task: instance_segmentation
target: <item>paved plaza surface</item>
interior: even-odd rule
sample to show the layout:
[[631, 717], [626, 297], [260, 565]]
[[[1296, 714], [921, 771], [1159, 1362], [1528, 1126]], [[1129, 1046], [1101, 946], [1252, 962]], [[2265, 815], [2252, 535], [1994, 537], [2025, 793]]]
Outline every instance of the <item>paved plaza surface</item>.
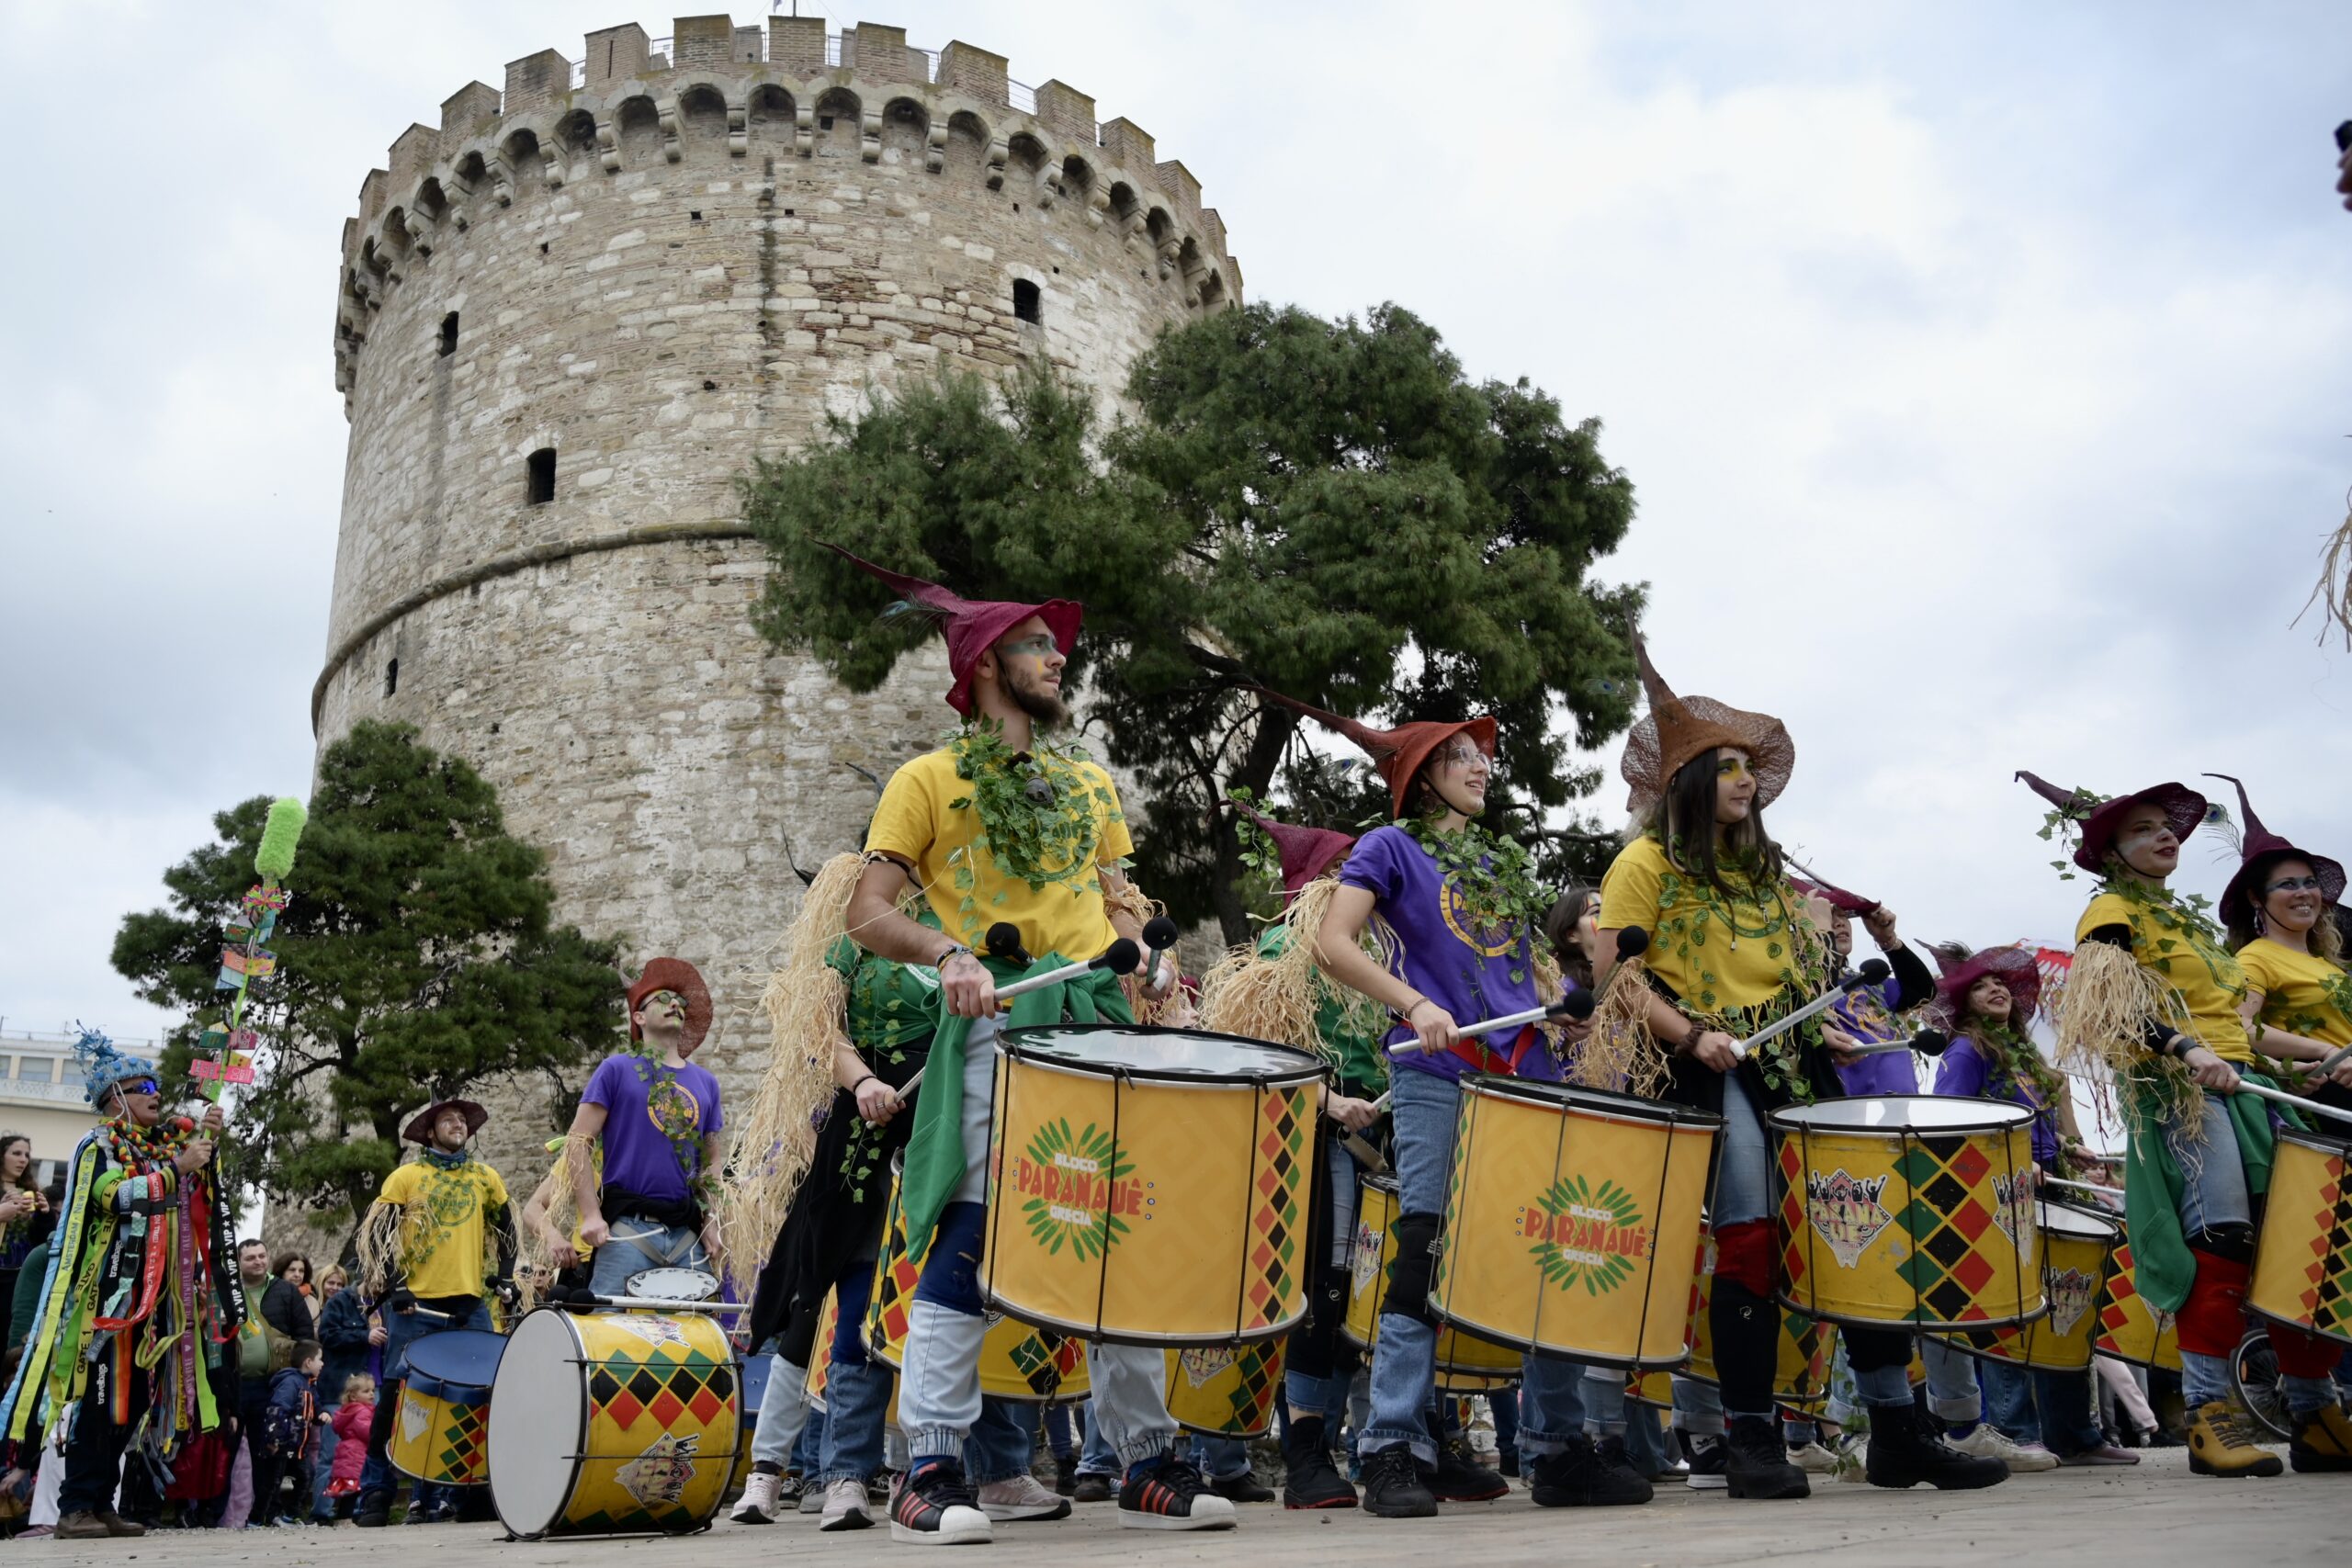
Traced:
[[1522, 1490], [1495, 1504], [1447, 1507], [1436, 1520], [1377, 1521], [1357, 1511], [1291, 1513], [1272, 1505], [1244, 1506], [1238, 1530], [1182, 1535], [1120, 1529], [1114, 1504], [1085, 1505], [1061, 1522], [999, 1525], [992, 1548], [921, 1549], [893, 1545], [884, 1526], [855, 1533], [820, 1535], [811, 1515], [761, 1528], [719, 1521], [708, 1533], [684, 1538], [507, 1542], [494, 1525], [174, 1532], [119, 1542], [13, 1541], [4, 1550], [19, 1562], [301, 1565], [468, 1568], [721, 1568], [739, 1565], [1001, 1559], [1008, 1564], [1125, 1562], [1351, 1565], [1426, 1568], [1442, 1552], [1477, 1568], [1510, 1563], [1737, 1564], [1792, 1560], [1857, 1565], [2072, 1562], [2227, 1567], [2352, 1562], [2352, 1476], [2295, 1476], [2234, 1483], [2190, 1476], [2182, 1450], [2152, 1451], [2137, 1468], [2024, 1474], [1984, 1493], [1886, 1492], [1856, 1483], [1820, 1483], [1810, 1499], [1788, 1504], [1742, 1503], [1670, 1484], [1646, 1507], [1575, 1510], [1536, 1509]]

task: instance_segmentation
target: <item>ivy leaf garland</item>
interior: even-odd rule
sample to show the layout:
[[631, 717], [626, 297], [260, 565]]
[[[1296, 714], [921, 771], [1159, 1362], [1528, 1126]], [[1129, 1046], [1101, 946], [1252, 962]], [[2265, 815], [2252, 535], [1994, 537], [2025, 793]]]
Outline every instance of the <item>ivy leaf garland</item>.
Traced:
[[[947, 738], [958, 776], [971, 784], [971, 793], [950, 802], [950, 809], [976, 811], [981, 826], [970, 848], [985, 854], [1004, 877], [1024, 883], [1036, 894], [1055, 886], [1068, 886], [1074, 897], [1102, 891], [1095, 861], [1102, 833], [1109, 824], [1124, 820], [1113, 790], [1080, 767], [1092, 761], [1081, 746], [1036, 743], [1027, 752], [1017, 752], [1005, 741], [1001, 724], [978, 719]], [[952, 858], [953, 880], [967, 934], [983, 923], [978, 902], [978, 877], [969, 858], [959, 849]], [[990, 901], [991, 908], [1005, 901], [1001, 890]]]

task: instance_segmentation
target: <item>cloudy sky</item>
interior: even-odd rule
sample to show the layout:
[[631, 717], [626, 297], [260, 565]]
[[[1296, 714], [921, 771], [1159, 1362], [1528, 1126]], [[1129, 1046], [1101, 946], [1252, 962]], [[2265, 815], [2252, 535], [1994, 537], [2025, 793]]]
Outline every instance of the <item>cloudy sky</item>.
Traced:
[[[1009, 55], [1016, 79], [1068, 81], [1152, 131], [1221, 210], [1253, 297], [1337, 314], [1394, 299], [1436, 322], [1476, 376], [1529, 377], [1606, 424], [1604, 449], [1637, 483], [1637, 528], [1609, 574], [1654, 583], [1653, 645], [1679, 686], [1782, 716], [1801, 758], [1775, 829], [1826, 874], [1893, 903], [1914, 935], [1989, 941], [2068, 932], [2083, 893], [2054, 880], [2017, 766], [2111, 791], [2216, 768], [2246, 773], [2274, 827], [2352, 855], [2352, 658], [2290, 626], [2352, 478], [2352, 220], [2332, 197], [2332, 128], [2352, 111], [2352, 10], [2341, 6], [1227, 4], [897, 4], [883, 17], [931, 48], [958, 37]], [[158, 1024], [106, 962], [119, 915], [160, 901], [159, 870], [207, 837], [210, 811], [251, 794], [304, 789], [346, 434], [329, 353], [338, 240], [361, 179], [403, 127], [507, 61], [631, 18], [666, 33], [667, 17], [550, 3], [187, 6], [8, 0], [19, 152], [0, 165], [16, 242], [2, 249], [0, 665], [0, 1020], [47, 1030], [76, 1016], [138, 1036]], [[2222, 869], [2192, 848], [2186, 882], [2215, 892]]]

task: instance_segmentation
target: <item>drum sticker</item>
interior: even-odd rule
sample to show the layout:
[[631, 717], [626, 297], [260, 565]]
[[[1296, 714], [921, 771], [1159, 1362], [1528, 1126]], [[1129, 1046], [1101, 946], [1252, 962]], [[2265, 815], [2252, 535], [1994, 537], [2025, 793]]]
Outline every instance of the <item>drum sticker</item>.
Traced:
[[1129, 1233], [1129, 1221], [1147, 1222], [1156, 1200], [1148, 1195], [1154, 1184], [1133, 1179], [1133, 1162], [1118, 1153], [1114, 1137], [1091, 1123], [1075, 1134], [1065, 1119], [1042, 1126], [1024, 1152], [1012, 1158], [1010, 1182], [1014, 1191], [1026, 1199], [1021, 1209], [1034, 1240], [1052, 1257], [1069, 1247], [1075, 1261], [1091, 1261]]
[[1385, 1233], [1359, 1217], [1351, 1261], [1351, 1282], [1354, 1292], [1360, 1294], [1367, 1291], [1379, 1272], [1381, 1262], [1380, 1254]]
[[1634, 1263], [1650, 1256], [1650, 1234], [1641, 1209], [1630, 1194], [1611, 1181], [1604, 1180], [1596, 1193], [1579, 1175], [1555, 1182], [1535, 1202], [1521, 1209], [1521, 1231], [1537, 1244], [1529, 1249], [1545, 1278], [1564, 1291], [1581, 1285], [1591, 1295], [1611, 1292], [1634, 1275]]
[[681, 1324], [671, 1318], [650, 1313], [624, 1313], [613, 1314], [606, 1320], [656, 1347], [670, 1346], [685, 1347], [686, 1341]]
[[399, 1412], [401, 1434], [405, 1441], [413, 1442], [421, 1438], [427, 1428], [430, 1416], [421, 1399], [412, 1392], [404, 1391]]
[[1189, 1348], [1180, 1351], [1179, 1363], [1192, 1387], [1198, 1390], [1232, 1367], [1237, 1354], [1232, 1348]]
[[2022, 1250], [2030, 1247], [2034, 1232], [2034, 1193], [2032, 1179], [2028, 1175], [1996, 1176], [1993, 1180], [1995, 1201], [1994, 1220], [2014, 1246]]
[[2089, 1309], [2098, 1282], [2083, 1271], [2070, 1268], [2046, 1272], [2050, 1325], [2060, 1337], [2070, 1336]]
[[694, 1460], [697, 1452], [701, 1436], [665, 1433], [637, 1458], [618, 1467], [614, 1474], [618, 1483], [641, 1506], [679, 1504], [684, 1489], [695, 1474]]
[[1856, 1178], [1840, 1168], [1830, 1173], [1807, 1172], [1807, 1213], [1812, 1227], [1826, 1243], [1840, 1267], [1852, 1270], [1873, 1239], [1893, 1222], [1894, 1215], [1879, 1201], [1888, 1177]]

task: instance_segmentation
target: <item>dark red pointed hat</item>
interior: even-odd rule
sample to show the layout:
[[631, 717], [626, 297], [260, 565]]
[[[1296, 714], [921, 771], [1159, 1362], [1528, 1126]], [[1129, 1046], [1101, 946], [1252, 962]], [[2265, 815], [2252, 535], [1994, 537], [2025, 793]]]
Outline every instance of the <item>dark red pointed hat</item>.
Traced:
[[1747, 752], [1757, 780], [1756, 808], [1761, 810], [1783, 791], [1793, 770], [1794, 746], [1783, 725], [1771, 716], [1737, 709], [1705, 696], [1679, 697], [1668, 687], [1650, 660], [1637, 627], [1627, 627], [1649, 707], [1632, 728], [1621, 761], [1621, 775], [1629, 786], [1628, 809], [1637, 819], [1662, 797], [1670, 781], [1682, 767], [1711, 750], [1735, 749]]
[[1279, 852], [1282, 884], [1285, 900], [1293, 897], [1354, 846], [1356, 837], [1338, 830], [1287, 824], [1244, 807], [1248, 815], [1272, 839]]
[[2236, 924], [2247, 919], [2259, 894], [2256, 886], [2258, 877], [2278, 860], [2290, 857], [2310, 863], [2320, 881], [2324, 901], [2331, 907], [2340, 901], [2347, 885], [2346, 870], [2335, 861], [2309, 852], [2266, 829], [2253, 811], [2243, 783], [2232, 775], [2211, 773], [2203, 775], [2225, 780], [2236, 787], [2241, 808], [2241, 865], [2223, 890], [2218, 906], [2224, 923]]
[[679, 995], [686, 1008], [681, 1044], [689, 1051], [705, 1038], [714, 1019], [713, 1003], [697, 968], [684, 960], [661, 956], [649, 962], [639, 977], [628, 987], [628, 1006], [631, 1018], [629, 1026], [632, 1041], [642, 1037], [633, 1017], [648, 996], [664, 990]]
[[960, 715], [968, 718], [973, 713], [972, 677], [979, 659], [1018, 624], [1033, 615], [1044, 620], [1065, 659], [1073, 651], [1082, 620], [1083, 607], [1073, 602], [1056, 599], [1035, 604], [967, 600], [928, 581], [894, 572], [864, 559], [830, 542], [825, 547], [888, 586], [910, 607], [939, 621], [947, 648], [953, 682], [945, 701]]
[[2080, 841], [2072, 857], [2076, 866], [2099, 876], [2107, 875], [2106, 861], [2124, 814], [2141, 804], [2157, 804], [2165, 812], [2176, 838], [2184, 841], [2205, 818], [2209, 804], [2204, 796], [2177, 782], [2168, 782], [2102, 802], [2085, 790], [2063, 790], [2030, 772], [2019, 771], [2015, 776], [2078, 825]]
[[1392, 791], [1392, 817], [1402, 817], [1410, 783], [1429, 757], [1456, 734], [1466, 734], [1489, 759], [1495, 755], [1498, 727], [1490, 716], [1464, 721], [1418, 721], [1385, 730], [1319, 709], [1261, 686], [1250, 688], [1267, 698], [1326, 726], [1352, 741], [1369, 756]]
[[1940, 971], [1938, 988], [1939, 1009], [1946, 1020], [1957, 1020], [1974, 984], [1988, 976], [1999, 979], [2009, 992], [2016, 1010], [2013, 1021], [2018, 1021], [2037, 1010], [2041, 984], [2041, 972], [2032, 950], [2013, 944], [1969, 952], [1963, 943], [1937, 944], [1929, 950]]

